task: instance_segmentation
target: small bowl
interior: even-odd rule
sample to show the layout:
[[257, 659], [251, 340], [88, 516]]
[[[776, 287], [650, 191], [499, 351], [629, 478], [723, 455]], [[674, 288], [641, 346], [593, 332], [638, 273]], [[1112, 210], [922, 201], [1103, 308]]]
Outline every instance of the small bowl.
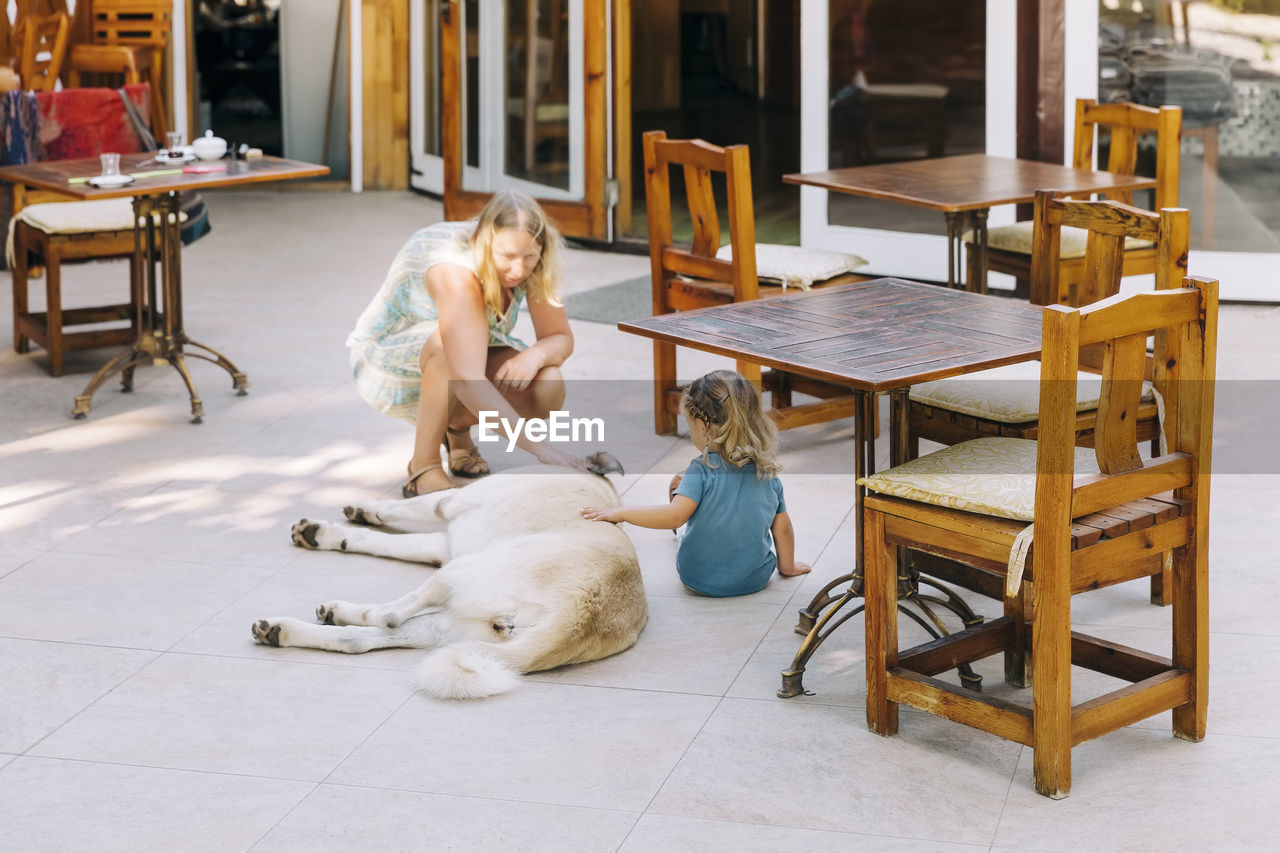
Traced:
[[226, 154], [228, 145], [225, 139], [209, 135], [197, 138], [192, 142], [191, 147], [196, 157], [202, 160], [210, 161], [220, 159]]

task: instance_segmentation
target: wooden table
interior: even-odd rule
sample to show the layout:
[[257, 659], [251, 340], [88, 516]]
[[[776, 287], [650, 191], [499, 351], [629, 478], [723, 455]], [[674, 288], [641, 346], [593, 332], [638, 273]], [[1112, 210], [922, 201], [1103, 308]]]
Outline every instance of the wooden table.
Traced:
[[[1012, 300], [890, 278], [869, 281], [619, 323], [622, 331], [849, 386], [855, 392], [855, 477], [875, 472], [873, 394], [888, 393], [891, 401], [891, 464], [907, 462], [907, 405], [910, 385], [1037, 358], [1040, 351], [1043, 308]], [[828, 583], [800, 613], [797, 631], [806, 635], [790, 669], [783, 673], [782, 697], [803, 693], [802, 677], [805, 663], [829, 633], [862, 608], [835, 618], [850, 600], [861, 597], [863, 572], [862, 487], [855, 488], [857, 547], [853, 571]], [[973, 612], [946, 588], [927, 580], [945, 593], [947, 600], [928, 599], [949, 607], [968, 622]], [[903, 611], [937, 637], [936, 631], [913, 612]], [[913, 601], [928, 612], [927, 604], [916, 596]]]
[[1155, 178], [1124, 176], [1104, 171], [1079, 170], [1050, 163], [977, 154], [971, 154], [783, 175], [785, 183], [812, 186], [852, 195], [894, 201], [945, 213], [948, 245], [947, 286], [957, 287], [964, 233], [971, 229], [976, 237], [976, 257], [971, 258], [967, 279], [967, 290], [986, 293], [987, 218], [990, 206], [1032, 202], [1037, 189], [1052, 189], [1074, 194], [1102, 193], [1120, 189], [1133, 190], [1155, 187]]
[[[77, 398], [71, 415], [81, 419], [89, 414], [93, 394], [111, 375], [122, 373], [124, 391], [132, 390], [133, 369], [142, 364], [166, 361], [178, 371], [190, 392], [192, 423], [202, 423], [203, 409], [183, 356], [197, 357], [221, 366], [232, 376], [233, 388], [241, 396], [247, 393], [248, 379], [226, 356], [186, 336], [182, 314], [180, 216], [179, 192], [327, 175], [329, 167], [274, 157], [249, 160], [223, 160], [227, 171], [202, 174], [179, 173], [137, 178], [131, 185], [100, 189], [72, 179], [95, 175], [101, 171], [98, 157], [0, 167], [0, 180], [60, 193], [80, 201], [132, 197], [135, 227], [135, 275], [146, 280], [131, 282], [132, 292], [141, 294], [135, 326], [140, 332], [128, 350], [113, 358], [97, 372]], [[121, 154], [120, 172], [127, 173], [181, 168], [177, 165], [151, 163], [152, 153]], [[203, 351], [186, 351], [189, 346]]]

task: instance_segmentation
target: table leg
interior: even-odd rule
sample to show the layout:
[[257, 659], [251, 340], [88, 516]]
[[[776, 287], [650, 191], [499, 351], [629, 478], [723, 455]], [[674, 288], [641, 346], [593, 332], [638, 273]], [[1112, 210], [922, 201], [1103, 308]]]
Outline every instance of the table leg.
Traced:
[[969, 212], [971, 228], [973, 234], [972, 249], [966, 285], [966, 289], [971, 292], [987, 293], [988, 239], [988, 208], [980, 208]]
[[[859, 604], [846, 612], [841, 611], [855, 599], [864, 597], [864, 549], [863, 508], [866, 488], [855, 484], [855, 567], [853, 572], [837, 578], [822, 588], [799, 614], [796, 632], [805, 636], [789, 668], [781, 673], [782, 685], [776, 696], [790, 698], [804, 693], [803, 676], [808, 661], [829, 635], [848, 620], [865, 609], [865, 604]], [[920, 575], [911, 568], [908, 550], [900, 548], [898, 552], [899, 612], [911, 619], [937, 640], [949, 632], [930, 606], [936, 603], [959, 615], [966, 628], [983, 622], [955, 593], [933, 580], [923, 581], [944, 593], [945, 599], [919, 593]], [[855, 481], [875, 471], [875, 410], [873, 394], [855, 389]], [[892, 465], [904, 464], [909, 459], [909, 388], [890, 391], [891, 430], [890, 435], [890, 456]], [[981, 679], [967, 663], [958, 667], [962, 685], [973, 690], [981, 690]], [[848, 588], [839, 596], [833, 592], [846, 584]], [[921, 610], [923, 616], [909, 608], [908, 603]]]
[[[183, 324], [181, 266], [180, 197], [175, 191], [159, 197], [143, 196], [134, 199], [135, 234], [134, 269], [131, 287], [138, 296], [138, 337], [127, 351], [112, 359], [98, 371], [75, 401], [72, 415], [79, 420], [90, 412], [93, 393], [113, 374], [122, 372], [122, 391], [132, 391], [133, 369], [149, 360], [156, 364], [167, 362], [178, 372], [187, 388], [191, 404], [192, 423], [202, 423], [203, 406], [183, 356], [188, 355], [216, 364], [229, 373], [238, 396], [245, 396], [249, 384], [246, 375], [222, 354], [186, 337]], [[199, 347], [203, 352], [185, 352], [184, 346]]]
[[945, 213], [947, 240], [947, 287], [955, 288], [959, 280], [959, 272], [963, 249], [963, 238], [965, 218], [963, 212], [954, 211]]

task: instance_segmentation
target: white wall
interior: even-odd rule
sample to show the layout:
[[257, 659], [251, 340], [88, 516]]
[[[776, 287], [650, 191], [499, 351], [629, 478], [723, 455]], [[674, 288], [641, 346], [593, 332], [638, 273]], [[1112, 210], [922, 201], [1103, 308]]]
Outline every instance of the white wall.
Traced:
[[[347, 38], [339, 40], [336, 58], [334, 52], [335, 34], [338, 23], [340, 0], [285, 0], [280, 9], [280, 49], [284, 152], [286, 157], [311, 162], [323, 162], [325, 121], [333, 63], [337, 62], [329, 140], [331, 177], [344, 178], [348, 175], [349, 160], [348, 139], [348, 82], [346, 70]], [[344, 29], [351, 21], [344, 21]]]

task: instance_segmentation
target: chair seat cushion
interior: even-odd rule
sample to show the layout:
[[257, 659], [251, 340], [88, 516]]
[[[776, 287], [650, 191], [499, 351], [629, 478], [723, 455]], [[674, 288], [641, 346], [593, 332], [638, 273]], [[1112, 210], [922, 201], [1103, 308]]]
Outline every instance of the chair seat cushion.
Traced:
[[[810, 249], [797, 246], [777, 244], [756, 244], [757, 276], [762, 279], [771, 279], [781, 281], [784, 288], [791, 286], [806, 290], [816, 283], [853, 271], [866, 265], [867, 261], [860, 257], [852, 254]], [[732, 245], [724, 245], [717, 251], [716, 258], [723, 260], [732, 260]]]
[[[22, 208], [15, 218], [47, 234], [68, 234], [130, 230], [134, 228], [131, 198], [101, 200], [41, 203]], [[185, 221], [186, 215], [182, 213], [180, 220]]]
[[[1033, 224], [1029, 220], [988, 229], [988, 248], [1022, 254], [1032, 254]], [[1086, 252], [1087, 230], [1064, 225], [1060, 230], [1060, 258], [1065, 259], [1083, 258]], [[1125, 240], [1125, 249], [1130, 250], [1153, 247], [1154, 242], [1130, 237]], [[972, 244], [972, 231], [964, 234], [964, 240]]]
[[[1025, 439], [992, 437], [970, 440], [920, 457], [904, 464], [858, 480], [858, 484], [876, 492], [929, 504], [1026, 522], [1034, 521], [1037, 442]], [[1074, 466], [1075, 475], [1099, 473], [1094, 450], [1076, 447]]]
[[[1033, 421], [1038, 418], [1040, 385], [1039, 380], [1040, 362], [1027, 362], [914, 385], [910, 390], [910, 399], [914, 402], [996, 422], [1015, 424]], [[1081, 371], [1077, 375], [1077, 413], [1097, 408], [1101, 392], [1101, 379], [1098, 375]], [[1151, 383], [1144, 383], [1143, 396], [1151, 394]]]

